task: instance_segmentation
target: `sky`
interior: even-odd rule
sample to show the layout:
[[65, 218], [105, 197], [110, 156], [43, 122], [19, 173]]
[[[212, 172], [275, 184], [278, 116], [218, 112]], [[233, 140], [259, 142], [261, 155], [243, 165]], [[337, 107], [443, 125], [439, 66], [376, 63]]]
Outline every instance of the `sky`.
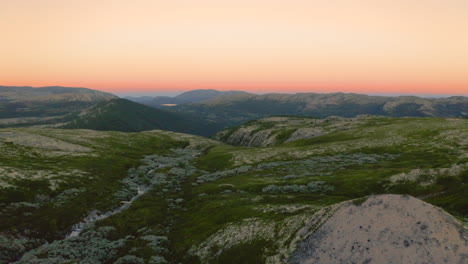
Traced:
[[349, 92], [379, 94], [437, 94], [468, 95], [468, 0], [216, 0], [0, 0], [0, 85], [42, 86], [55, 85], [92, 88], [117, 93], [168, 93], [196, 89], [241, 90], [260, 93], [271, 92]]

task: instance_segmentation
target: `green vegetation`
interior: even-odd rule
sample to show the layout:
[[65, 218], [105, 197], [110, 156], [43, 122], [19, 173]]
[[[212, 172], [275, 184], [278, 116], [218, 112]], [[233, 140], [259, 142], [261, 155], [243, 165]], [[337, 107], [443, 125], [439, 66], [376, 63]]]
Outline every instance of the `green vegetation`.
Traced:
[[285, 142], [285, 141], [291, 137], [291, 135], [298, 129], [286, 129], [288, 130], [283, 130], [276, 134], [276, 142], [280, 144]]
[[228, 149], [232, 149], [232, 147], [223, 146], [219, 146], [207, 150], [205, 155], [195, 160], [196, 167], [200, 169], [213, 172], [216, 171], [228, 168], [233, 165], [231, 160], [232, 154], [228, 153]]
[[[0, 193], [0, 204], [10, 204], [33, 203], [37, 201], [39, 195], [44, 197], [43, 205], [31, 211], [23, 206], [18, 207], [11, 206], [4, 208], [0, 217], [0, 229], [27, 230], [31, 235], [49, 240], [61, 237], [72, 224], [76, 223], [92, 209], [105, 210], [114, 206], [118, 201], [114, 200], [112, 195], [121, 185], [120, 180], [125, 176], [128, 169], [138, 164], [142, 154], [166, 153], [171, 148], [182, 147], [188, 143], [173, 140], [169, 137], [155, 133], [141, 134], [128, 134], [113, 132], [94, 135], [83, 143], [82, 147], [93, 147], [90, 152], [71, 152], [53, 156], [54, 151], [59, 151], [62, 146], [56, 145], [57, 149], [46, 149], [27, 147], [28, 152], [10, 152], [18, 149], [8, 144], [2, 144], [1, 165], [5, 168], [11, 168], [11, 174], [7, 171], [3, 173], [1, 180], [5, 186]], [[86, 132], [76, 131], [63, 131], [63, 134], [54, 132], [58, 130], [38, 130], [28, 129], [20, 130], [14, 129], [18, 134], [11, 137], [27, 136], [38, 141], [43, 140], [35, 136], [51, 135], [62, 137], [79, 137], [82, 133], [86, 138]], [[83, 187], [86, 191], [80, 192], [71, 199], [59, 204], [52, 202], [52, 199], [70, 188], [78, 189]], [[44, 171], [44, 178], [28, 179], [28, 175], [34, 175], [35, 171]], [[57, 232], [49, 229], [52, 221]], [[68, 142], [56, 141], [67, 147]], [[60, 174], [61, 171], [69, 171], [69, 174]], [[22, 169], [16, 172], [12, 166]], [[55, 187], [51, 186], [52, 182], [56, 182]], [[19, 145], [18, 150], [23, 149]]]
[[[298, 122], [296, 116], [261, 127], [276, 130], [277, 145], [266, 147], [243, 147], [220, 144], [200, 137], [161, 132], [120, 133], [85, 130], [37, 129], [0, 129], [0, 181], [2, 188], [0, 194], [0, 241], [15, 241], [25, 247], [21, 249], [0, 246], [0, 255], [8, 253], [8, 261], [19, 258], [26, 252], [39, 246], [45, 241], [53, 242], [49, 246], [31, 251], [28, 257], [52, 260], [53, 255], [62, 258], [52, 263], [73, 262], [72, 258], [58, 252], [57, 248], [77, 247], [85, 250], [88, 242], [96, 246], [96, 254], [103, 263], [263, 263], [279, 253], [281, 246], [294, 240], [293, 236], [312, 215], [322, 209], [330, 210], [327, 206], [351, 199], [356, 206], [364, 203], [369, 195], [387, 193], [409, 194], [441, 207], [461, 220], [468, 215], [467, 204], [468, 158], [467, 154], [468, 122], [464, 119], [367, 117], [354, 120], [342, 119], [306, 119], [309, 125], [327, 133], [283, 144], [300, 127], [280, 126], [279, 123]], [[63, 240], [73, 226], [96, 209], [102, 213], [114, 210], [137, 195], [137, 189], [146, 191], [122, 210], [90, 225], [76, 238]], [[77, 258], [86, 259], [91, 256], [73, 251]]]
[[363, 198], [359, 198], [352, 200], [352, 202], [355, 206], [359, 206], [363, 204], [363, 203], [367, 201], [367, 197], [361, 197]]
[[257, 240], [250, 242], [236, 245], [222, 252], [216, 261], [217, 263], [224, 264], [236, 264], [240, 263], [251, 264], [264, 263], [266, 259], [264, 255], [266, 250], [272, 244], [268, 241], [262, 240]]
[[116, 99], [102, 102], [93, 107], [88, 109], [78, 116], [74, 118], [70, 117], [70, 122], [63, 126], [64, 128], [83, 129], [89, 129], [109, 131], [110, 130], [114, 131], [135, 132], [148, 130], [159, 129], [209, 136], [220, 128], [215, 124], [211, 124], [193, 116], [170, 112], [153, 108], [124, 99]]

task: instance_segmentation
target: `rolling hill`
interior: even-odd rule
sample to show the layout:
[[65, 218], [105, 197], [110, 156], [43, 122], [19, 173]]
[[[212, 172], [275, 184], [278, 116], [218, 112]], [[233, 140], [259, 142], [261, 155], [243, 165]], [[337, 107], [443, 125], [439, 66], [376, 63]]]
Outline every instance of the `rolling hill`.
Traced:
[[116, 96], [109, 93], [83, 88], [62, 87], [58, 86], [42, 87], [36, 88], [30, 87], [0, 86], [0, 118], [44, 117], [57, 116], [70, 113], [70, 112], [82, 110], [99, 102], [117, 98]]
[[102, 102], [77, 114], [72, 114], [67, 118], [72, 120], [61, 126], [64, 128], [77, 129], [110, 130], [114, 131], [135, 132], [148, 130], [159, 129], [201, 135], [211, 135], [219, 129], [216, 125], [211, 124], [195, 117], [153, 108], [124, 99], [115, 99]]
[[217, 133], [214, 138], [228, 144], [241, 146], [254, 147], [263, 147], [286, 143], [302, 139], [309, 139], [325, 135], [335, 131], [352, 129], [370, 120], [375, 119], [377, 116], [359, 116], [355, 118], [346, 118], [333, 116], [321, 119], [317, 118], [274, 116], [256, 120], [250, 121], [240, 126], [226, 129]]

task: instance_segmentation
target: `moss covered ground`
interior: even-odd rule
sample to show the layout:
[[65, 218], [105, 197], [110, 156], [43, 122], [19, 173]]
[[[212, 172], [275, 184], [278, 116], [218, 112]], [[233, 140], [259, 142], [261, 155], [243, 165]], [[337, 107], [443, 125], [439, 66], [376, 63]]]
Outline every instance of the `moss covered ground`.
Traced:
[[[165, 180], [134, 201], [128, 209], [97, 222], [93, 228], [111, 227], [113, 231], [108, 234], [109, 241], [125, 240], [114, 256], [100, 262], [109, 263], [130, 255], [149, 263], [157, 250], [148, 247], [141, 230], [147, 228], [152, 235], [166, 237], [165, 251], [157, 253], [170, 263], [264, 263], [266, 255], [276, 250], [276, 245], [261, 237], [234, 245], [220, 254], [205, 258], [197, 251], [202, 243], [208, 243], [217, 234], [232, 224], [240, 224], [249, 219], [274, 223], [315, 211], [326, 206], [353, 199], [358, 203], [368, 195], [386, 193], [409, 194], [441, 207], [463, 221], [468, 215], [468, 202], [466, 185], [468, 178], [468, 119], [416, 118], [394, 118], [372, 117], [350, 129], [333, 131], [325, 135], [261, 148], [235, 147], [210, 141], [191, 147], [188, 139], [205, 142], [203, 138], [158, 132], [129, 133], [23, 128], [0, 130], [0, 165], [3, 170], [0, 179], [3, 186], [0, 193], [0, 233], [13, 237], [25, 236], [50, 241], [63, 238], [74, 224], [93, 210], [108, 211], [121, 203], [114, 194], [126, 186], [122, 182], [130, 168], [141, 166], [143, 156], [154, 154], [174, 159], [174, 163], [143, 172], [142, 177], [150, 181], [163, 174]], [[177, 158], [171, 154], [173, 149], [183, 149], [187, 146], [197, 149], [194, 157], [189, 159]], [[34, 141], [37, 136], [52, 138], [55, 142], [45, 146]], [[286, 127], [278, 133], [280, 142], [293, 131]], [[250, 250], [261, 254], [247, 254]], [[71, 189], [79, 190], [75, 192], [65, 192]]]

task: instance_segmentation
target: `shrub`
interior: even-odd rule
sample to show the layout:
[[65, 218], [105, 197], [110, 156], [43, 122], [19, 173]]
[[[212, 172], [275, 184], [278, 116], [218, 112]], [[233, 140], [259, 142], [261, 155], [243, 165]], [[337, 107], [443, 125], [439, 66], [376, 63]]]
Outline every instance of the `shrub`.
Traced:
[[283, 193], [313, 193], [334, 191], [334, 187], [329, 185], [327, 185], [325, 181], [316, 181], [314, 182], [310, 182], [309, 184], [305, 185], [284, 185], [280, 186], [274, 185], [269, 185], [263, 188], [261, 192], [274, 194]]
[[126, 256], [119, 258], [116, 262], [115, 260], [114, 264], [143, 264], [145, 263], [143, 259], [132, 255], [127, 255]]
[[152, 256], [149, 261], [148, 264], [166, 264], [168, 263], [166, 259], [164, 257], [158, 256]]

